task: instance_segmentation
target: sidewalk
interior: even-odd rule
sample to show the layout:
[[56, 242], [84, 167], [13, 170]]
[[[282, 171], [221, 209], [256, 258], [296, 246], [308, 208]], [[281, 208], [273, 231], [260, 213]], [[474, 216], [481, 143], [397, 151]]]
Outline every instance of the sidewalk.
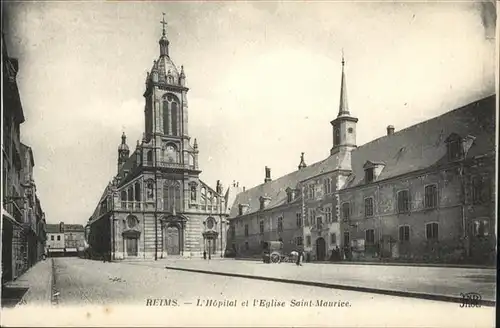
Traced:
[[19, 303], [33, 305], [51, 305], [52, 266], [52, 259], [49, 258], [45, 260], [41, 260], [20, 277], [14, 281], [6, 283], [3, 287], [7, 289], [16, 290], [28, 289], [27, 291], [21, 299]]
[[382, 265], [332, 264], [306, 263], [299, 267], [292, 263], [269, 264], [253, 261], [242, 261], [234, 260], [230, 261], [218, 260], [207, 261], [195, 259], [187, 260], [179, 259], [177, 260], [163, 260], [155, 266], [162, 264], [168, 269], [196, 272], [290, 283], [384, 294], [388, 295], [420, 298], [461, 303], [462, 298], [461, 294], [474, 292], [481, 295], [483, 305], [495, 305], [496, 269], [401, 266]]

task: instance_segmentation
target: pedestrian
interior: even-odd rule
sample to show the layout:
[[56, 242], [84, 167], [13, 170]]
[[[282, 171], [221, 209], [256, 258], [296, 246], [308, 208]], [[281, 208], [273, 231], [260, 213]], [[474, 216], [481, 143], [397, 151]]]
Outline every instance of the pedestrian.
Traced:
[[339, 261], [341, 260], [341, 256], [339, 247], [336, 245], [335, 244], [334, 253], [334, 259], [335, 261]]
[[301, 249], [300, 248], [297, 252], [298, 254], [296, 264], [298, 266], [302, 266], [303, 257], [303, 253]]

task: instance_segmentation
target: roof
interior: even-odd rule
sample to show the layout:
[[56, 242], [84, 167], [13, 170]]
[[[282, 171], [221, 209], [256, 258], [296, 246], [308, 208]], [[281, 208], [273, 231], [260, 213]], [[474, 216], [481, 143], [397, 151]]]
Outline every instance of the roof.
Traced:
[[49, 233], [60, 233], [60, 225], [58, 224], [46, 224], [46, 232]]
[[248, 190], [237, 195], [230, 212], [230, 217], [236, 217], [239, 210], [237, 204], [245, 204], [249, 205], [247, 213], [257, 212], [260, 208], [260, 202], [259, 198], [262, 196], [266, 196], [272, 198], [266, 208], [272, 208], [284, 204], [287, 200], [286, 188], [296, 188], [299, 182], [332, 170], [339, 165], [338, 156], [333, 155], [324, 160], [295, 171], [279, 178], [262, 184]]
[[[484, 154], [495, 149], [495, 96], [490, 96], [439, 116], [402, 130], [389, 136], [384, 136], [359, 147], [352, 151], [351, 163], [353, 174], [347, 187], [359, 186], [364, 180], [364, 166], [367, 161], [377, 164], [381, 163], [386, 164], [377, 180], [386, 179], [414, 171], [438, 165], [443, 161], [446, 155], [446, 146], [445, 139], [454, 132], [463, 137], [471, 135], [476, 138], [466, 157], [472, 157], [480, 154]], [[336, 154], [331, 156], [326, 159], [266, 183], [261, 184], [237, 195], [231, 208], [230, 215], [231, 219], [238, 216], [238, 204], [249, 204], [248, 214], [260, 210], [260, 196], [267, 196], [272, 199], [266, 208], [272, 208], [284, 204], [287, 200], [286, 188], [296, 188], [299, 182], [312, 178], [321, 174], [341, 168], [342, 164]]]
[[438, 166], [447, 162], [447, 146], [445, 140], [453, 133], [457, 134], [463, 138], [470, 134], [476, 138], [467, 154], [467, 158], [487, 153], [495, 149], [495, 96], [490, 96], [426, 121], [419, 123], [388, 136], [384, 136], [359, 147], [352, 152], [352, 164], [353, 176], [346, 187], [353, 187], [364, 183], [364, 164], [368, 161], [375, 163], [385, 163], [384, 167], [377, 179], [379, 181], [415, 171]]
[[[79, 224], [64, 224], [64, 232], [84, 232], [85, 229], [83, 225]], [[49, 233], [62, 233], [60, 229], [60, 224], [46, 224], [46, 232]]]
[[80, 224], [65, 224], [64, 227], [64, 231], [67, 232], [84, 232], [84, 226]]

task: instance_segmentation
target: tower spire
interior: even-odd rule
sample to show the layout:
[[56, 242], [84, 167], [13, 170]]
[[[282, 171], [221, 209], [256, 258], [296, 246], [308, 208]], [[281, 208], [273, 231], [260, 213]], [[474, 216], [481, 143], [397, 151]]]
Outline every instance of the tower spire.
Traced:
[[166, 27], [167, 23], [165, 20], [165, 13], [161, 13], [163, 14], [163, 17], [161, 21], [160, 22], [162, 25], [162, 37], [161, 37], [159, 42], [160, 46], [160, 56], [169, 56], [168, 50], [169, 42], [166, 36]]
[[338, 116], [346, 115], [350, 115], [349, 109], [348, 107], [347, 92], [346, 79], [344, 69], [345, 65], [344, 52], [342, 48], [342, 59], [341, 63], [342, 63], [341, 84], [339, 108], [339, 111]]
[[304, 152], [301, 153], [300, 162], [298, 168], [299, 170], [305, 168], [307, 166], [304, 159]]

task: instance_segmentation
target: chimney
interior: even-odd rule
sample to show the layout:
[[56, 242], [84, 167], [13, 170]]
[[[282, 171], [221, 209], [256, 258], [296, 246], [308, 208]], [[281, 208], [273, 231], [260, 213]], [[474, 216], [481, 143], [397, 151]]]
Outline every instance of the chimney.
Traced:
[[266, 166], [265, 169], [265, 178], [264, 182], [266, 183], [272, 180], [271, 177], [271, 169]]
[[387, 125], [387, 133], [388, 137], [389, 135], [393, 135], [394, 133], [394, 127], [393, 125], [389, 125], [388, 127]]
[[244, 185], [243, 187], [243, 192], [247, 191], [246, 190], [246, 187]]

